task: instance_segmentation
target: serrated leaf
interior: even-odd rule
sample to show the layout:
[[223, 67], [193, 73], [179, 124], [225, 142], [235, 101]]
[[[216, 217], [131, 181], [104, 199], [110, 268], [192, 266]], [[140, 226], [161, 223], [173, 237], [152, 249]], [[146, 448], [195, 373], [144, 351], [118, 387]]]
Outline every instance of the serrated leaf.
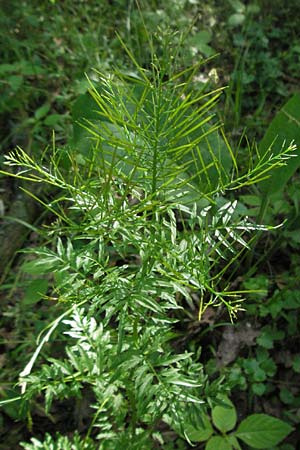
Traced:
[[229, 406], [222, 406], [218, 405], [213, 408], [212, 413], [212, 419], [215, 426], [223, 433], [225, 433], [231, 430], [235, 427], [237, 419], [237, 415], [236, 410], [232, 402], [226, 397], [222, 397], [222, 401]]
[[285, 335], [284, 331], [280, 330], [277, 330], [274, 326], [273, 328], [267, 325], [267, 326], [263, 327], [260, 335], [256, 340], [258, 344], [267, 349], [269, 349], [273, 348], [274, 344], [272, 343], [276, 340], [280, 340], [283, 339]]
[[240, 439], [248, 445], [256, 449], [265, 449], [276, 445], [284, 439], [294, 429], [290, 425], [276, 418], [263, 414], [253, 414], [242, 421], [237, 430], [235, 436]]

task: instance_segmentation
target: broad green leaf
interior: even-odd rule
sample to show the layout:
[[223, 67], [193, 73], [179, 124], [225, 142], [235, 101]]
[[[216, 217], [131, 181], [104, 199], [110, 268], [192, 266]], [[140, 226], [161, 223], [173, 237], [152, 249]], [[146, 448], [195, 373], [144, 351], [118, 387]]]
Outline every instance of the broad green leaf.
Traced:
[[83, 138], [84, 135], [87, 136], [90, 134], [82, 127], [83, 120], [88, 120], [93, 122], [97, 122], [101, 120], [100, 116], [97, 112], [98, 107], [91, 95], [88, 92], [83, 94], [79, 95], [73, 106], [72, 110], [73, 128], [73, 143], [77, 144], [79, 140]]
[[[169, 86], [170, 91], [166, 92], [162, 90], [163, 95], [160, 101], [161, 114], [158, 131], [154, 132], [153, 125], [156, 115], [157, 104], [147, 83], [143, 84], [138, 80], [131, 79], [131, 81], [122, 81], [120, 89], [113, 85], [107, 90], [102, 84], [96, 85], [90, 94], [81, 95], [75, 103], [72, 113], [74, 132], [72, 145], [86, 157], [94, 144], [99, 145], [100, 164], [109, 166], [116, 172], [144, 184], [152, 182], [153, 168], [156, 168], [156, 188], [171, 193], [170, 184], [179, 186], [173, 193], [172, 201], [178, 195], [187, 202], [195, 203], [204, 193], [213, 191], [219, 185], [229, 181], [232, 163], [232, 158], [224, 141], [218, 131], [218, 125], [209, 123], [212, 115], [202, 116], [202, 108], [198, 112], [193, 106], [194, 101], [183, 100], [179, 97], [171, 95], [173, 87]], [[107, 96], [114, 105], [121, 104], [119, 114], [112, 113], [112, 109], [103, 102]], [[207, 104], [208, 112], [220, 94], [216, 94]], [[153, 147], [157, 147], [157, 156], [153, 156]], [[140, 127], [135, 126], [138, 121]]]
[[195, 427], [192, 425], [188, 425], [185, 429], [185, 433], [191, 441], [198, 442], [206, 441], [210, 438], [213, 433], [213, 429], [209, 419], [205, 414], [201, 418], [201, 423], [199, 420], [199, 424]]
[[293, 140], [297, 148], [296, 152], [293, 152], [298, 155], [287, 160], [285, 165], [274, 170], [269, 178], [260, 183], [260, 187], [263, 193], [269, 196], [283, 189], [285, 185], [300, 165], [300, 94], [296, 93], [281, 109], [272, 121], [264, 137], [260, 143], [258, 150], [260, 157], [263, 157], [271, 147], [271, 154], [279, 154], [282, 148], [287, 148]]
[[21, 418], [25, 419], [26, 415], [26, 408], [22, 408], [22, 401], [21, 403], [22, 398], [17, 388], [9, 389], [11, 388], [6, 388], [1, 397], [0, 404], [1, 410], [5, 412], [9, 417], [15, 421], [20, 420]]
[[44, 123], [47, 126], [54, 126], [61, 122], [62, 122], [65, 116], [61, 114], [50, 114], [45, 118]]
[[218, 436], [214, 436], [210, 438], [205, 447], [205, 450], [232, 450], [232, 446], [231, 445], [225, 437]]
[[214, 424], [220, 431], [224, 433], [230, 431], [235, 427], [237, 419], [237, 415], [236, 410], [232, 402], [228, 398], [224, 396], [221, 400], [228, 406], [215, 406], [212, 411], [212, 419]]
[[33, 304], [37, 302], [46, 294], [48, 287], [48, 281], [45, 279], [36, 279], [32, 281], [31, 282], [25, 291], [25, 295], [23, 301], [24, 304]]
[[200, 31], [193, 36], [188, 40], [188, 44], [191, 46], [196, 48], [207, 57], [211, 56], [215, 53], [212, 47], [211, 48], [208, 44], [211, 40], [211, 33], [207, 31]]
[[211, 32], [203, 30], [198, 32], [193, 36], [189, 39], [189, 43], [193, 45], [197, 45], [198, 42], [204, 43], [206, 44], [210, 42], [212, 37], [212, 36]]
[[265, 449], [276, 445], [286, 437], [293, 429], [290, 425], [278, 419], [265, 414], [253, 414], [242, 421], [237, 430], [235, 436], [240, 439], [248, 445], [256, 449]]

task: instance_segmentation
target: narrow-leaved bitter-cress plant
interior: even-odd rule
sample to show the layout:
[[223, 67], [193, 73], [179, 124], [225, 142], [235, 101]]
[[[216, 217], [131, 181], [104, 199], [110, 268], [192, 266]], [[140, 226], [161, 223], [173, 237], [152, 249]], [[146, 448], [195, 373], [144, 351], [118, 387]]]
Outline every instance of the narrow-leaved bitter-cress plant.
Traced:
[[[49, 244], [32, 251], [37, 258], [24, 263], [24, 271], [54, 276], [54, 287], [48, 298], [66, 304], [65, 312], [47, 326], [38, 339], [36, 350], [20, 375], [21, 392], [19, 399], [30, 415], [30, 406], [43, 396], [46, 414], [50, 414], [54, 402], [71, 399], [79, 416], [72, 419], [80, 431], [72, 437], [46, 435], [43, 445], [36, 437], [23, 448], [138, 449], [150, 449], [157, 445], [168, 445], [166, 430], [173, 428], [175, 434], [189, 441], [188, 427], [201, 427], [201, 418], [222, 389], [222, 381], [210, 383], [196, 354], [176, 348], [176, 326], [183, 310], [196, 303], [200, 319], [207, 306], [225, 306], [232, 320], [241, 306], [241, 292], [231, 290], [225, 274], [238, 263], [238, 258], [251, 244], [250, 232], [266, 228], [240, 216], [237, 201], [233, 200], [234, 191], [264, 179], [276, 167], [283, 165], [293, 150], [291, 145], [274, 156], [271, 149], [260, 158], [258, 154], [253, 155], [247, 168], [240, 171], [239, 162], [214, 119], [214, 108], [222, 90], [199, 94], [192, 89], [197, 66], [176, 72], [176, 51], [160, 64], [154, 53], [149, 71], [140, 67], [131, 52], [124, 46], [136, 69], [134, 74], [116, 71], [108, 76], [98, 73], [98, 82], [90, 85], [90, 94], [94, 100], [93, 112], [87, 115], [83, 109], [76, 140], [70, 149], [55, 149], [38, 163], [18, 147], [5, 159], [9, 167], [18, 169], [12, 176], [35, 183], [48, 183], [55, 193], [51, 201], [39, 199], [54, 218], [48, 229]], [[59, 334], [66, 335], [65, 356], [49, 357], [41, 363], [41, 353], [45, 344]], [[88, 412], [82, 405], [89, 398]]]

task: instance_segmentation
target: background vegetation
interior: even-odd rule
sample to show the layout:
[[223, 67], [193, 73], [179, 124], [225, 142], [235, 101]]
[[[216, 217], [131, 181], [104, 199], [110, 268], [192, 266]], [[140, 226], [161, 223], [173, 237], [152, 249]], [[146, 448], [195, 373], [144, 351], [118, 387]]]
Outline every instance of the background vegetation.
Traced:
[[[95, 1], [21, 1], [2, 2], [0, 18], [0, 86], [1, 168], [20, 178], [0, 174], [1, 316], [0, 328], [1, 440], [3, 449], [31, 448], [120, 448], [190, 448], [193, 442], [199, 449], [261, 448], [289, 450], [298, 448], [300, 413], [299, 378], [300, 369], [299, 336], [299, 163], [296, 149], [300, 142], [299, 47], [299, 2], [291, 0], [283, 6], [281, 1], [218, 1], [176, 0], [137, 2], [129, 0]], [[154, 143], [170, 156], [162, 160], [146, 153]], [[11, 168], [3, 165], [8, 155], [18, 145], [19, 149], [9, 160]], [[244, 437], [248, 427], [253, 427], [254, 442]], [[274, 427], [271, 440], [265, 441], [265, 430]], [[102, 147], [103, 159], [95, 157], [97, 145]], [[194, 151], [201, 141], [203, 159]], [[265, 424], [259, 435], [255, 421]], [[97, 383], [104, 365], [103, 385]], [[126, 301], [135, 292], [134, 305]], [[270, 421], [271, 415], [285, 422]], [[135, 153], [142, 148], [143, 160]], [[98, 355], [99, 341], [104, 354]], [[86, 136], [94, 135], [93, 145]]]

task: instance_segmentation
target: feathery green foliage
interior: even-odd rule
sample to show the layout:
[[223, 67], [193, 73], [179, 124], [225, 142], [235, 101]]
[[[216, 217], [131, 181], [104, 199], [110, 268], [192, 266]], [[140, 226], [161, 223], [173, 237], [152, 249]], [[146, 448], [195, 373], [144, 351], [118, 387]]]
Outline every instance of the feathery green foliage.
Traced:
[[[50, 414], [53, 403], [65, 399], [75, 399], [80, 406], [86, 396], [90, 399], [87, 423], [83, 425], [85, 437], [81, 448], [91, 448], [89, 442], [99, 442], [99, 449], [150, 449], [156, 441], [164, 444], [163, 435], [159, 430], [162, 423], [170, 424], [184, 436], [183, 424], [197, 421], [222, 388], [222, 382], [210, 383], [196, 354], [176, 348], [177, 324], [184, 309], [196, 304], [200, 317], [208, 306], [225, 306], [232, 320], [241, 306], [241, 292], [232, 290], [223, 275], [238, 264], [238, 258], [251, 244], [250, 232], [267, 228], [256, 224], [240, 214], [237, 202], [232, 199], [232, 191], [265, 179], [273, 169], [284, 164], [295, 147], [290, 146], [273, 156], [271, 147], [261, 158], [258, 152], [249, 158], [249, 166], [240, 171], [239, 161], [214, 120], [213, 110], [221, 91], [197, 94], [193, 91], [193, 79], [197, 67], [174, 73], [176, 66], [176, 52], [160, 63], [153, 53], [151, 70], [147, 71], [138, 65], [130, 51], [125, 48], [136, 67], [134, 75], [117, 71], [111, 76], [99, 75], [99, 83], [91, 86], [90, 93], [95, 102], [95, 115], [79, 120], [84, 130], [69, 149], [54, 149], [50, 159], [46, 151], [42, 162], [36, 162], [20, 148], [6, 157], [8, 166], [19, 168], [14, 177], [37, 183], [47, 183], [56, 189], [56, 196], [53, 200], [38, 199], [54, 217], [47, 230], [49, 240], [47, 245], [33, 251], [37, 258], [24, 264], [24, 271], [53, 278], [53, 289], [48, 299], [66, 303], [66, 311], [47, 327], [39, 339], [36, 350], [20, 376], [21, 400], [27, 410], [40, 394], [44, 397], [46, 414]], [[34, 367], [46, 343], [57, 334], [67, 335], [64, 359], [48, 358], [39, 369]]]

